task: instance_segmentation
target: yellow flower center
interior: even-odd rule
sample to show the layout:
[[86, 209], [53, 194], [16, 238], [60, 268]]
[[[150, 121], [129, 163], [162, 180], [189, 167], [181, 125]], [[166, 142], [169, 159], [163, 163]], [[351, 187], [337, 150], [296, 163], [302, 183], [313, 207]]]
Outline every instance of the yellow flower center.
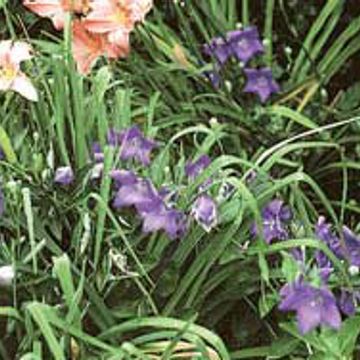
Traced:
[[17, 70], [13, 67], [9, 65], [8, 66], [0, 65], [0, 78], [5, 79], [3, 80], [9, 81], [13, 80], [16, 76], [17, 74]]
[[127, 27], [130, 25], [131, 19], [131, 9], [129, 9], [129, 7], [126, 3], [126, 1], [119, 0], [116, 6], [116, 11], [114, 15], [113, 16], [113, 20], [118, 23]]

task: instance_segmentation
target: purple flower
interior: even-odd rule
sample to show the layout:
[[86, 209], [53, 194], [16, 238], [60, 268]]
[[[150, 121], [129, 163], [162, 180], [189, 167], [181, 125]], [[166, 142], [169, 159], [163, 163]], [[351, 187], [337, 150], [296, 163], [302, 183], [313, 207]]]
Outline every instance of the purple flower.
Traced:
[[138, 179], [137, 177], [132, 171], [120, 169], [110, 170], [110, 176], [114, 183], [115, 189], [119, 189], [121, 186], [126, 185], [132, 185], [136, 183]]
[[[274, 239], [281, 240], [286, 240], [289, 236], [286, 226], [286, 222], [292, 219], [292, 214], [290, 208], [287, 206], [285, 206], [283, 200], [275, 199], [265, 206], [262, 211], [263, 227], [263, 232], [264, 238], [266, 243], [270, 244]], [[258, 235], [258, 230], [254, 224], [252, 231], [253, 235]]]
[[344, 251], [344, 257], [348, 259], [351, 264], [352, 265], [356, 266], [360, 266], [360, 238], [353, 233], [348, 227], [344, 226], [343, 227], [343, 233], [346, 249], [346, 251]]
[[232, 51], [231, 46], [227, 40], [223, 37], [216, 37], [211, 40], [209, 44], [205, 44], [203, 47], [203, 51], [206, 55], [214, 57], [220, 65], [221, 65], [225, 64], [232, 54]]
[[151, 211], [142, 212], [141, 216], [143, 220], [143, 232], [146, 233], [156, 232], [162, 230], [164, 230], [170, 239], [174, 239], [182, 237], [186, 231], [186, 219], [185, 214], [175, 209], [170, 209], [165, 206], [165, 204], [163, 204], [154, 207]]
[[74, 180], [74, 174], [72, 168], [69, 166], [64, 166], [56, 169], [55, 175], [54, 182], [61, 185], [70, 185]]
[[272, 93], [276, 93], [280, 91], [280, 87], [274, 80], [272, 76], [272, 72], [270, 68], [255, 69], [251, 69], [247, 68], [249, 69], [244, 69], [247, 79], [246, 87], [242, 90], [247, 93], [254, 93], [258, 95], [263, 103], [269, 98]]
[[150, 139], [145, 138], [143, 134], [137, 126], [132, 127], [119, 132], [112, 128], [108, 130], [107, 139], [107, 143], [112, 146], [120, 148], [120, 158], [123, 160], [128, 160], [133, 159], [138, 162], [147, 167], [150, 163], [150, 155], [152, 150], [157, 146], [156, 142]]
[[264, 50], [263, 44], [260, 40], [259, 33], [256, 27], [252, 26], [252, 27], [245, 28], [242, 30], [237, 30], [229, 32], [227, 35], [228, 42], [230, 43], [232, 53], [237, 57], [239, 61], [246, 63], [250, 60], [257, 54], [262, 53]]
[[317, 270], [319, 270], [319, 275], [321, 280], [323, 284], [327, 284], [328, 281], [330, 277], [334, 270], [334, 269], [331, 263], [328, 264], [328, 265], [321, 267]]
[[104, 159], [104, 154], [101, 149], [101, 147], [99, 143], [93, 143], [92, 148], [92, 152], [94, 159], [96, 163], [102, 162]]
[[137, 178], [132, 172], [124, 170], [114, 170], [111, 175], [115, 182], [116, 187], [118, 188], [113, 204], [115, 208], [129, 207], [134, 206], [143, 221], [143, 233], [155, 232], [163, 229], [171, 239], [179, 238], [186, 232], [186, 218], [184, 214], [176, 209], [168, 208], [163, 199], [164, 193], [159, 193], [154, 186], [151, 181], [147, 179]]
[[115, 130], [114, 128], [110, 128], [107, 133], [107, 144], [115, 147], [120, 146], [120, 132]]
[[257, 54], [263, 52], [264, 48], [260, 40], [258, 31], [256, 27], [248, 27], [241, 30], [237, 30], [229, 32], [223, 37], [216, 37], [211, 40], [209, 44], [205, 44], [203, 48], [204, 53], [209, 56], [213, 56], [220, 65], [224, 65], [231, 56], [235, 56], [240, 61], [246, 63], [250, 60]]
[[343, 313], [344, 314], [348, 316], [352, 316], [355, 315], [356, 311], [356, 303], [359, 299], [360, 297], [360, 293], [357, 291], [353, 292], [346, 290], [343, 289], [341, 292], [339, 302], [339, 307]]
[[292, 248], [290, 251], [291, 254], [296, 261], [301, 265], [303, 265], [305, 262], [305, 253], [302, 248], [296, 247], [298, 248]]
[[210, 196], [206, 195], [202, 195], [197, 198], [192, 207], [191, 214], [198, 223], [203, 227], [205, 231], [210, 232], [212, 228], [216, 226], [218, 222], [218, 215], [217, 206], [214, 200]]
[[162, 199], [158, 194], [154, 186], [150, 180], [138, 178], [135, 182], [123, 183], [120, 187], [116, 194], [113, 202], [113, 206], [118, 209], [125, 207], [129, 207], [134, 206], [139, 213], [148, 212], [162, 204]]
[[[344, 239], [345, 247], [346, 248], [342, 247], [339, 237], [334, 234], [331, 229], [331, 225], [325, 222], [325, 218], [321, 216], [319, 219], [315, 229], [316, 236], [325, 243], [336, 256], [340, 259], [347, 259], [351, 265], [360, 266], [360, 238], [353, 233], [347, 226], [343, 226], [342, 230]], [[331, 263], [327, 256], [321, 251], [316, 251], [316, 259], [319, 266], [323, 267]]]
[[185, 170], [186, 176], [192, 180], [199, 176], [201, 172], [209, 166], [211, 162], [211, 160], [208, 155], [201, 155], [198, 159], [192, 162], [193, 161], [188, 161], [185, 166]]
[[334, 295], [326, 287], [316, 288], [301, 281], [299, 281], [292, 284], [288, 284], [283, 287], [280, 292], [282, 300], [278, 308], [282, 311], [296, 311], [297, 317], [298, 328], [301, 334], [305, 334], [314, 329], [321, 324], [335, 329], [339, 329], [341, 325], [341, 318]]
[[[341, 252], [342, 254], [339, 238], [332, 232], [330, 224], [326, 223], [325, 217], [320, 216], [317, 223], [315, 227], [315, 233], [318, 239], [322, 240], [337, 257], [342, 257]], [[329, 259], [324, 252], [318, 250], [315, 253], [315, 257], [317, 264], [319, 268], [321, 278], [326, 282], [331, 273], [333, 268], [332, 263]]]
[[157, 145], [155, 141], [145, 138], [140, 129], [136, 126], [134, 126], [121, 132], [118, 137], [121, 143], [120, 148], [120, 159], [125, 160], [133, 159], [142, 164], [146, 166], [150, 164], [150, 156], [151, 152]]
[[331, 228], [331, 225], [327, 223], [325, 217], [321, 216], [320, 216], [317, 223], [315, 227], [315, 232], [316, 236], [326, 244], [332, 251], [336, 256], [341, 257], [342, 252], [339, 238], [335, 235]]
[[218, 70], [216, 69], [210, 71], [206, 71], [203, 73], [205, 76], [211, 83], [215, 89], [218, 89], [220, 85], [221, 81], [221, 77]]

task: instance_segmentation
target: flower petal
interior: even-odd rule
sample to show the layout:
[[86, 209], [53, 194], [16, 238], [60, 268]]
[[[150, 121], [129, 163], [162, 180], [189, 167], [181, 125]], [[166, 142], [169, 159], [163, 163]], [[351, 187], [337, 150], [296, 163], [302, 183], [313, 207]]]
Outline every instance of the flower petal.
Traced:
[[38, 101], [38, 96], [37, 92], [35, 88], [31, 82], [24, 74], [21, 73], [16, 76], [11, 85], [11, 89], [17, 92], [24, 97], [31, 101]]

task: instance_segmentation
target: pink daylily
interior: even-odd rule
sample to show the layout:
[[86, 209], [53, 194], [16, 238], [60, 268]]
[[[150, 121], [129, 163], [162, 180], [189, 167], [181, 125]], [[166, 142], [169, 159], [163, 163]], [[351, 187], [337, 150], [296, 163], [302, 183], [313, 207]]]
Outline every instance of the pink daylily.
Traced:
[[36, 89], [20, 68], [20, 64], [21, 62], [32, 58], [31, 51], [31, 47], [27, 44], [23, 42], [13, 42], [10, 40], [0, 41], [0, 91], [7, 91], [11, 90], [17, 92], [24, 97], [32, 101], [37, 101], [38, 97]]
[[83, 74], [87, 74], [100, 56], [105, 55], [111, 58], [115, 58], [124, 57], [128, 55], [130, 47], [128, 34], [122, 37], [124, 38], [119, 38], [116, 44], [110, 43], [105, 35], [93, 33], [89, 32], [85, 27], [83, 21], [77, 19], [73, 24], [72, 32], [73, 36], [73, 55], [77, 65], [78, 71]]
[[72, 12], [80, 14], [85, 14], [89, 9], [89, 0], [24, 0], [23, 5], [25, 6], [42, 17], [47, 17], [51, 19], [56, 29], [59, 30], [63, 29], [65, 20], [65, 16], [67, 12]]
[[108, 34], [109, 41], [113, 43], [117, 43], [119, 38], [123, 38], [124, 34], [129, 33], [133, 30], [136, 22], [140, 22], [144, 20], [145, 16], [150, 10], [152, 6], [152, 0], [94, 0], [91, 4], [92, 9], [84, 21], [86, 28], [91, 32], [103, 34]]

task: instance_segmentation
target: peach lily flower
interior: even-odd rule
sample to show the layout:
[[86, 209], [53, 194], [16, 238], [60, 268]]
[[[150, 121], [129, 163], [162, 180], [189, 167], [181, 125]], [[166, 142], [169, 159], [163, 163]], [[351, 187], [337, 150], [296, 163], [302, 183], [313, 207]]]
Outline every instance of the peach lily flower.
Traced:
[[129, 35], [125, 36], [116, 44], [109, 43], [107, 37], [101, 34], [90, 33], [85, 27], [83, 21], [79, 20], [75, 20], [73, 23], [72, 33], [73, 37], [73, 42], [72, 46], [73, 50], [73, 55], [76, 62], [78, 71], [82, 74], [87, 74], [100, 56], [106, 55], [110, 58], [126, 57], [128, 55], [130, 46], [129, 43]]
[[6, 91], [13, 90], [29, 100], [33, 101], [37, 101], [38, 99], [37, 91], [25, 74], [21, 72], [20, 65], [21, 62], [32, 58], [31, 51], [31, 47], [27, 44], [23, 42], [13, 42], [10, 40], [0, 41], [0, 91]]
[[89, 0], [24, 0], [23, 5], [27, 7], [30, 10], [42, 17], [47, 17], [51, 19], [56, 29], [60, 30], [64, 28], [65, 17], [67, 12], [72, 12], [80, 14], [84, 14], [88, 12], [89, 8]]
[[130, 33], [134, 28], [136, 22], [144, 21], [145, 16], [150, 10], [153, 4], [151, 0], [93, 0], [91, 5], [92, 9], [84, 21], [86, 28], [90, 31], [95, 33], [108, 34], [109, 41], [113, 43], [118, 43], [119, 39], [123, 39], [124, 33]]

